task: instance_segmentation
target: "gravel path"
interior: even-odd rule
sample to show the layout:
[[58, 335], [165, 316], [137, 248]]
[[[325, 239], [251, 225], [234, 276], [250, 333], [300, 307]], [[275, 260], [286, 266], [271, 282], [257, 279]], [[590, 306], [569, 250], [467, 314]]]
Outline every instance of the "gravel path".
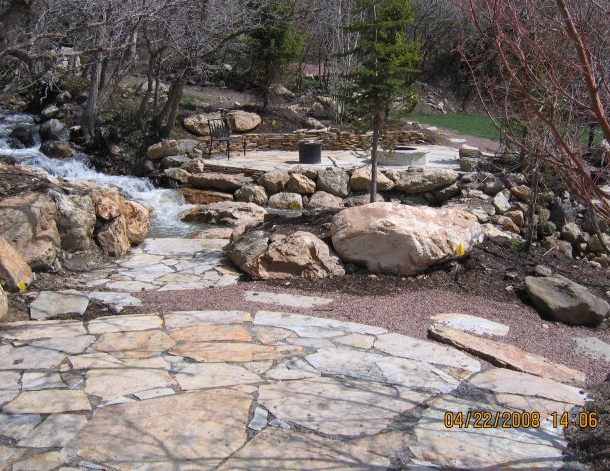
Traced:
[[[508, 325], [510, 329], [508, 336], [500, 341], [513, 344], [528, 352], [541, 355], [555, 362], [561, 363], [584, 372], [590, 385], [603, 382], [610, 373], [610, 363], [589, 357], [575, 351], [574, 337], [595, 337], [610, 344], [610, 331], [570, 326], [542, 320], [536, 311], [520, 302], [515, 296], [515, 302], [501, 302], [486, 298], [439, 290], [430, 290], [401, 293], [391, 296], [358, 296], [334, 292], [329, 294], [300, 290], [290, 286], [280, 289], [263, 282], [250, 282], [228, 287], [194, 291], [144, 292], [136, 294], [144, 303], [139, 310], [149, 312], [165, 312], [179, 310], [255, 310], [259, 306], [260, 310], [291, 312], [338, 319], [379, 326], [392, 331], [423, 339], [427, 337], [427, 330], [431, 323], [430, 316], [440, 313], [463, 313], [479, 316]], [[297, 309], [274, 305], [246, 302], [244, 292], [249, 290], [287, 293], [308, 296], [325, 296], [334, 300], [331, 305], [307, 309]]]

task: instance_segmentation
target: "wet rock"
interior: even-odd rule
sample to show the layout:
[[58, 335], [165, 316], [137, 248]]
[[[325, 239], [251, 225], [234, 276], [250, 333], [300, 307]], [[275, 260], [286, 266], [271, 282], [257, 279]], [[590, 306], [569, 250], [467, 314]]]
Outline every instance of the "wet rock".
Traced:
[[233, 192], [245, 185], [253, 183], [252, 179], [242, 174], [202, 173], [204, 174], [191, 175], [189, 179], [189, 184], [198, 189], [223, 191], [228, 192]]
[[261, 117], [255, 113], [246, 112], [241, 110], [233, 110], [227, 114], [227, 121], [232, 131], [237, 132], [246, 132], [254, 130], [262, 121]]
[[277, 170], [267, 172], [262, 175], [258, 181], [259, 185], [262, 185], [269, 194], [277, 193], [282, 191], [288, 182], [290, 178], [288, 172]]
[[50, 194], [56, 202], [58, 210], [57, 225], [61, 240], [62, 249], [72, 252], [88, 250], [91, 244], [96, 220], [96, 215], [94, 206], [90, 197], [85, 195], [66, 195], [57, 191], [52, 191]]
[[73, 157], [73, 152], [69, 144], [65, 142], [57, 141], [46, 141], [41, 145], [40, 150], [41, 152], [49, 157], [56, 158], [67, 159]]
[[610, 310], [610, 305], [602, 299], [596, 296], [584, 287], [562, 276], [549, 276], [544, 278], [534, 277], [525, 277], [525, 285], [528, 295], [539, 310], [544, 314], [555, 320], [573, 325], [589, 325], [594, 326], [599, 324], [607, 317]]
[[251, 184], [252, 185], [246, 185], [237, 190], [234, 195], [236, 201], [258, 204], [260, 206], [266, 206], [269, 199], [263, 186]]
[[24, 146], [29, 147], [33, 147], [35, 143], [34, 138], [33, 132], [31, 128], [22, 126], [16, 128], [10, 133], [9, 137], [16, 139], [21, 142]]
[[97, 233], [96, 238], [99, 245], [106, 254], [117, 257], [125, 255], [129, 252], [131, 246], [127, 230], [127, 225], [125, 217], [121, 215], [105, 225]]
[[316, 190], [316, 183], [308, 177], [302, 174], [292, 173], [286, 185], [286, 189], [292, 192], [302, 194], [313, 194]]
[[211, 120], [221, 119], [221, 113], [203, 113], [201, 114], [196, 114], [185, 117], [183, 121], [183, 125], [186, 130], [198, 136], [206, 136], [210, 135], [208, 121]]
[[40, 136], [43, 141], [59, 141], [63, 140], [67, 137], [68, 131], [66, 125], [56, 119], [51, 119], [41, 125], [39, 130]]
[[342, 198], [349, 196], [351, 190], [350, 185], [350, 178], [346, 171], [338, 168], [328, 168], [318, 172], [318, 189]]
[[308, 208], [315, 209], [339, 209], [344, 207], [344, 202], [342, 198], [333, 195], [324, 191], [318, 191], [312, 195], [306, 205]]
[[410, 275], [418, 273], [433, 265], [461, 257], [475, 245], [483, 240], [483, 232], [475, 216], [461, 209], [449, 208], [438, 209], [408, 206], [390, 203], [375, 203], [370, 205], [346, 209], [335, 216], [331, 227], [333, 244], [341, 259], [348, 262], [366, 265], [370, 271], [380, 273], [394, 273]]
[[311, 279], [343, 275], [344, 271], [339, 260], [325, 243], [312, 234], [307, 232], [299, 231], [289, 235], [274, 234], [270, 236], [263, 231], [252, 231], [245, 234], [232, 243], [229, 248], [229, 256], [234, 263], [253, 278], [258, 279], [304, 278]]
[[271, 196], [268, 202], [269, 206], [273, 208], [280, 209], [299, 210], [303, 208], [303, 203], [302, 196], [297, 193], [281, 192]]
[[41, 111], [41, 115], [44, 120], [47, 120], [55, 117], [59, 114], [60, 110], [56, 105], [52, 104], [47, 106]]
[[4, 237], [0, 236], [0, 284], [8, 290], [12, 292], [27, 288], [34, 280], [34, 276], [31, 269], [14, 246], [7, 241]]
[[[372, 170], [370, 166], [357, 168], [353, 171], [350, 180], [351, 189], [358, 191], [370, 191], [372, 175]], [[394, 186], [394, 182], [383, 174], [382, 172], [378, 171], [377, 180], [377, 191], [390, 191]]]
[[204, 205], [221, 202], [232, 201], [234, 197], [232, 194], [207, 190], [202, 190], [191, 188], [181, 188], [180, 191], [185, 198], [185, 202], [189, 204]]

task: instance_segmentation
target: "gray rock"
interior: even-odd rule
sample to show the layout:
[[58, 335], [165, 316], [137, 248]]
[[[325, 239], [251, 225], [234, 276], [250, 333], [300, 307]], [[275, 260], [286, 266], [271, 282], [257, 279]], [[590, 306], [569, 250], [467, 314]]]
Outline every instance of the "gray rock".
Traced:
[[551, 268], [541, 265], [537, 265], [534, 269], [534, 271], [537, 275], [545, 277], [552, 276], [553, 272]]
[[555, 320], [573, 325], [589, 325], [594, 326], [600, 324], [606, 317], [610, 309], [610, 304], [594, 295], [584, 287], [562, 276], [553, 277], [526, 277], [525, 286], [528, 294], [538, 309]]
[[595, 359], [600, 359], [610, 363], [610, 344], [602, 341], [594, 337], [576, 337], [574, 340], [576, 344], [577, 351]]
[[68, 143], [55, 140], [48, 140], [41, 145], [40, 150], [41, 152], [49, 157], [56, 158], [71, 158], [73, 155], [72, 149]]
[[498, 214], [503, 214], [509, 210], [511, 206], [509, 200], [509, 196], [503, 192], [499, 192], [494, 196], [493, 203], [495, 209]]
[[315, 209], [339, 209], [344, 207], [344, 201], [339, 197], [331, 194], [324, 191], [318, 191], [312, 195], [306, 205], [308, 208]]
[[295, 193], [281, 192], [271, 196], [268, 202], [269, 206], [273, 208], [280, 209], [301, 210], [303, 207], [303, 202], [301, 194]]
[[258, 181], [259, 185], [262, 185], [269, 194], [277, 193], [282, 191], [290, 179], [290, 175], [285, 171], [277, 170], [273, 170], [262, 175]]
[[47, 121], [41, 125], [39, 130], [42, 141], [55, 140], [63, 140], [67, 138], [68, 131], [66, 125], [56, 119], [52, 119]]
[[582, 241], [582, 232], [580, 228], [574, 223], [569, 223], [564, 225], [561, 232], [561, 235], [563, 239], [573, 244], [577, 243]]
[[10, 133], [10, 137], [16, 139], [21, 142], [24, 146], [28, 147], [32, 147], [35, 143], [33, 135], [32, 129], [24, 126], [21, 126], [16, 128]]
[[30, 304], [30, 315], [32, 319], [37, 320], [53, 319], [57, 318], [73, 316], [82, 316], [88, 307], [89, 299], [86, 295], [73, 290], [58, 292], [45, 291], [41, 292], [36, 300]]
[[72, 252], [82, 251], [89, 249], [92, 239], [96, 221], [96, 213], [90, 196], [71, 195], [67, 195], [53, 190], [50, 195], [54, 200], [57, 205], [58, 210], [57, 219], [57, 225], [61, 240], [62, 249]]
[[237, 190], [234, 195], [236, 201], [241, 202], [252, 203], [256, 204], [260, 206], [265, 206], [268, 201], [268, 197], [264, 187], [260, 185], [250, 184], [252, 185], [246, 185]]
[[341, 169], [335, 168], [329, 168], [318, 172], [318, 189], [339, 197], [343, 198], [348, 196], [351, 190], [350, 185], [350, 178], [347, 172]]
[[161, 159], [161, 165], [164, 169], [168, 168], [179, 167], [189, 162], [190, 158], [185, 155], [177, 155], [173, 156], [168, 156]]
[[248, 426], [248, 428], [256, 431], [260, 431], [267, 426], [267, 422], [268, 412], [264, 409], [260, 407], [256, 407], [253, 417]]
[[577, 213], [570, 203], [557, 203], [550, 206], [550, 221], [554, 223], [558, 228], [563, 228], [564, 225], [575, 222], [576, 220]]

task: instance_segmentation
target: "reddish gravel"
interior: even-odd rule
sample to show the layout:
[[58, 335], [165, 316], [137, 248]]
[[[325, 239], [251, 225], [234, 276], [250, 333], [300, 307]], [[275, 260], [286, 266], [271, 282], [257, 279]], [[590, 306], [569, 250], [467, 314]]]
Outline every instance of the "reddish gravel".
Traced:
[[457, 312], [481, 316], [510, 326], [509, 335], [501, 341], [516, 345], [525, 351], [538, 354], [586, 373], [589, 385], [602, 382], [610, 371], [610, 364], [600, 360], [595, 360], [575, 352], [573, 338], [579, 336], [594, 336], [610, 344], [610, 332], [607, 328], [599, 329], [572, 327], [552, 322], [543, 321], [535, 310], [521, 302], [515, 294], [512, 301], [497, 301], [489, 298], [437, 289], [396, 293], [395, 295], [368, 295], [360, 296], [337, 292], [327, 293], [326, 296], [335, 300], [331, 305], [310, 309], [294, 309], [274, 305], [245, 302], [244, 292], [248, 290], [269, 291], [305, 295], [325, 296], [324, 292], [314, 293], [298, 289], [292, 286], [280, 287], [264, 282], [251, 282], [229, 287], [192, 291], [156, 292], [143, 292], [136, 295], [144, 302], [139, 311], [162, 312], [177, 310], [228, 310], [233, 309], [250, 311], [267, 310], [299, 313], [380, 326], [392, 331], [423, 339], [427, 337], [427, 330], [431, 323], [430, 316], [440, 313]]

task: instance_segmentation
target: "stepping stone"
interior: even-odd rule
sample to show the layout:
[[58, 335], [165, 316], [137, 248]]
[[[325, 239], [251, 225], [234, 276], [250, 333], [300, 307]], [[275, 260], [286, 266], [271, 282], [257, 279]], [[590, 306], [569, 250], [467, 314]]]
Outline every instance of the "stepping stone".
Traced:
[[344, 336], [335, 338], [334, 337], [333, 341], [338, 344], [353, 347], [364, 349], [368, 349], [372, 347], [375, 340], [374, 336], [362, 334], [355, 333]]
[[553, 401], [568, 403], [583, 406], [587, 395], [580, 389], [545, 378], [502, 368], [494, 368], [478, 374], [469, 380], [470, 384], [478, 388], [488, 390], [497, 394], [501, 393], [515, 395], [544, 398]]
[[174, 273], [174, 269], [170, 268], [165, 265], [160, 263], [161, 264], [147, 266], [126, 270], [119, 270], [118, 273], [122, 275], [130, 277], [133, 281], [146, 282], [151, 282], [156, 280], [156, 279], [168, 274]]
[[166, 238], [162, 239], [148, 239], [140, 246], [141, 250], [147, 254], [161, 255], [167, 257], [194, 257], [198, 252], [222, 251], [223, 247], [227, 245], [228, 240], [213, 240], [193, 239], [171, 238]]
[[565, 444], [561, 429], [554, 429], [548, 424], [543, 422], [541, 428], [472, 428], [472, 422], [468, 428], [445, 428], [444, 416], [447, 411], [453, 414], [461, 412], [465, 420], [468, 411], [479, 411], [504, 412], [502, 407], [446, 396], [430, 402], [414, 430], [414, 441], [409, 441], [409, 448], [423, 465], [428, 463], [437, 467], [456, 469], [507, 469], [513, 467], [527, 469], [558, 469], [563, 466], [562, 455]]
[[62, 352], [35, 346], [27, 345], [15, 348], [10, 345], [2, 345], [0, 348], [0, 370], [20, 370], [43, 369], [58, 369], [63, 360], [66, 358], [67, 354]]
[[[165, 397], [107, 407], [96, 410], [88, 424], [77, 436], [74, 443], [74, 451], [80, 458], [98, 463], [104, 467], [114, 467], [119, 469], [136, 468], [155, 470], [180, 469], [212, 469], [243, 446], [247, 440], [246, 431], [252, 397], [238, 391], [217, 389]], [[116, 445], [120, 436], [120, 446]]]
[[263, 380], [257, 375], [240, 366], [220, 363], [213, 364], [190, 364], [181, 369], [175, 376], [182, 390], [190, 390], [247, 384], [259, 383]]
[[139, 399], [144, 400], [176, 394], [174, 390], [170, 388], [157, 388], [139, 392], [133, 394]]
[[314, 368], [308, 363], [301, 359], [294, 359], [289, 361], [281, 363], [265, 373], [265, 377], [269, 379], [280, 380], [290, 380], [311, 378], [320, 377], [321, 373]]
[[35, 321], [17, 322], [4, 324], [0, 332], [0, 338], [11, 340], [21, 340], [23, 341], [41, 339], [63, 337], [71, 337], [88, 334], [87, 333], [81, 320], [56, 320], [54, 321]]
[[586, 378], [584, 373], [570, 368], [564, 365], [554, 363], [543, 357], [523, 351], [515, 346], [471, 335], [464, 332], [446, 327], [436, 327], [432, 326], [428, 332], [431, 337], [439, 341], [469, 352], [495, 365], [559, 381], [574, 382], [584, 382]]
[[101, 292], [91, 292], [85, 293], [89, 298], [91, 300], [96, 300], [101, 302], [108, 306], [113, 312], [117, 314], [123, 311], [127, 307], [134, 307], [141, 306], [141, 300], [127, 293], [109, 292]]
[[576, 350], [581, 353], [595, 359], [599, 359], [610, 363], [610, 344], [607, 343], [594, 337], [576, 337], [574, 340], [576, 344]]
[[89, 298], [84, 294], [74, 290], [68, 290], [59, 292], [43, 291], [39, 294], [36, 300], [29, 305], [30, 317], [34, 320], [44, 320], [77, 316], [82, 316], [85, 312], [89, 303]]
[[442, 325], [478, 335], [507, 336], [509, 331], [509, 327], [505, 325], [479, 317], [465, 314], [459, 314], [450, 313], [446, 314], [439, 314], [432, 317], [436, 324]]
[[440, 392], [446, 393], [456, 389], [460, 382], [451, 376], [428, 363], [424, 363], [400, 358], [390, 357], [348, 349], [333, 348], [322, 350], [305, 358], [317, 370], [325, 375], [344, 376], [363, 380], [376, 381], [408, 388], [428, 391], [436, 394]]
[[88, 329], [90, 333], [96, 335], [116, 332], [137, 331], [141, 331], [153, 329], [158, 329], [162, 327], [163, 323], [161, 319], [158, 315], [151, 314], [149, 315], [138, 315], [116, 316], [100, 317], [89, 322]]
[[266, 346], [249, 343], [212, 343], [182, 344], [178, 345], [171, 349], [169, 353], [190, 358], [200, 362], [245, 362], [258, 361], [279, 360], [302, 355], [306, 352], [299, 346], [282, 345], [278, 346]]
[[396, 417], [427, 400], [430, 396], [402, 388], [399, 395], [394, 387], [374, 382], [350, 380], [342, 381], [335, 378], [320, 377], [293, 381], [286, 381], [259, 386], [258, 402], [274, 415], [280, 419], [320, 433], [354, 437], [378, 433], [388, 427]]
[[123, 364], [119, 359], [105, 352], [96, 352], [94, 353], [89, 353], [80, 355], [76, 355], [68, 357], [68, 360], [72, 366], [72, 369], [76, 370], [80, 370], [98, 368], [120, 368]]
[[87, 419], [85, 415], [67, 414], [60, 414], [56, 415], [51, 415], [41, 424], [34, 429], [29, 435], [18, 442], [18, 446], [36, 448], [42, 448], [63, 447], [86, 425]]
[[8, 413], [25, 413], [48, 414], [58, 414], [66, 412], [84, 411], [88, 411], [92, 409], [87, 394], [81, 390], [45, 390], [41, 391], [27, 391], [23, 392], [15, 399], [3, 408], [3, 412]]
[[394, 333], [378, 336], [374, 346], [376, 349], [394, 356], [440, 365], [461, 369], [471, 373], [480, 371], [481, 367], [480, 362], [473, 358], [462, 353], [455, 349], [439, 345], [432, 342], [420, 340]]
[[152, 358], [145, 360], [126, 362], [115, 368], [89, 370], [86, 375], [85, 391], [90, 394], [101, 397], [105, 401], [111, 401], [123, 396], [156, 388], [164, 388], [174, 384], [169, 372], [170, 365], [162, 358]]
[[162, 352], [172, 347], [176, 343], [168, 335], [159, 330], [151, 330], [147, 331], [121, 332], [102, 334], [92, 347], [101, 352], [106, 352], [121, 360], [138, 359], [142, 359], [157, 355]]
[[0, 414], [0, 425], [1, 435], [2, 435], [17, 441], [29, 434], [43, 419], [39, 414]]
[[0, 462], [5, 470], [10, 470], [12, 464], [19, 460], [21, 456], [25, 453], [25, 450], [12, 447], [6, 445], [0, 444]]
[[266, 345], [271, 345], [279, 343], [288, 338], [296, 338], [296, 333], [290, 330], [275, 327], [255, 326], [252, 330], [257, 338], [260, 342]]
[[132, 256], [126, 259], [121, 260], [118, 264], [122, 267], [131, 269], [154, 265], [161, 263], [165, 258], [161, 255], [137, 254], [139, 255]]
[[247, 329], [240, 325], [203, 325], [194, 325], [170, 331], [171, 338], [179, 342], [190, 343], [194, 343], [214, 341], [225, 341], [248, 342], [252, 340], [251, 335]]
[[323, 306], [333, 303], [332, 299], [317, 297], [303, 296], [288, 294], [265, 292], [246, 291], [244, 296], [247, 301], [291, 307], [308, 309], [319, 306]]
[[219, 471], [250, 471], [254, 469], [270, 471], [300, 470], [315, 471], [342, 471], [386, 469], [391, 468], [391, 460], [376, 453], [369, 452], [366, 446], [345, 443], [341, 441], [295, 431], [288, 431], [275, 428], [265, 429], [260, 433], [219, 468]]
[[292, 330], [300, 336], [318, 336], [313, 334], [317, 332], [323, 335], [326, 331], [335, 333], [327, 336], [338, 336], [344, 333], [356, 333], [378, 335], [388, 332], [383, 328], [348, 322], [344, 322], [331, 319], [320, 318], [296, 314], [265, 311], [260, 311], [255, 314], [254, 325], [267, 325]]
[[105, 285], [105, 288], [118, 291], [130, 292], [153, 291], [159, 289], [160, 285], [146, 282], [136, 281], [115, 281]]
[[48, 389], [65, 388], [66, 386], [58, 372], [24, 372], [22, 379], [22, 390], [39, 390]]
[[68, 458], [65, 452], [61, 451], [51, 451], [44, 453], [38, 454], [18, 462], [14, 464], [12, 470], [15, 471], [43, 471], [55, 469], [59, 466], [68, 462]]
[[95, 341], [95, 337], [92, 335], [80, 335], [82, 336], [53, 338], [28, 342], [30, 346], [42, 350], [49, 352], [62, 352], [73, 355], [78, 354], [83, 352]]
[[203, 324], [207, 325], [214, 324], [235, 324], [252, 321], [251, 315], [247, 312], [241, 311], [180, 311], [162, 315], [164, 316], [166, 329], [174, 329], [199, 324]]

